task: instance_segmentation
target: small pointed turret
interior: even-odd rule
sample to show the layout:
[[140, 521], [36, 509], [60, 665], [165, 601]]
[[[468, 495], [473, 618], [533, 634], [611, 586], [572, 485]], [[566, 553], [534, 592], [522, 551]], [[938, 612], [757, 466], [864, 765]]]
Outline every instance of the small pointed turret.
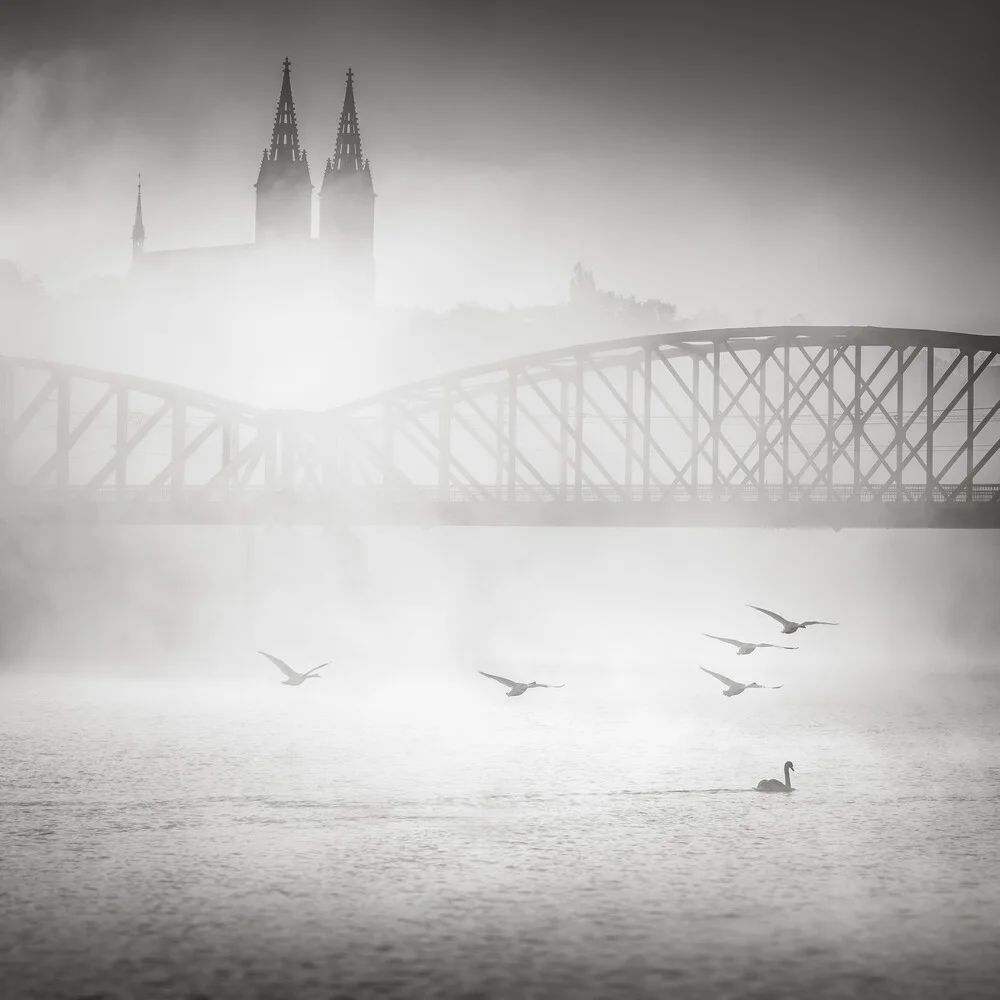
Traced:
[[374, 283], [373, 245], [374, 241], [374, 193], [369, 161], [364, 158], [354, 90], [354, 71], [349, 68], [342, 111], [340, 116], [334, 157], [328, 158], [320, 195], [320, 237], [341, 261], [352, 261], [363, 273], [365, 282]]
[[297, 123], [290, 81], [290, 60], [286, 57], [283, 64], [283, 77], [272, 132], [270, 147], [264, 150], [256, 186], [257, 193], [256, 238], [257, 242], [286, 238], [309, 238], [311, 234], [312, 188], [305, 151], [300, 147]]
[[133, 259], [143, 253], [144, 247], [145, 232], [142, 213], [141, 190], [141, 173], [138, 182], [136, 207], [132, 235], [132, 243]]

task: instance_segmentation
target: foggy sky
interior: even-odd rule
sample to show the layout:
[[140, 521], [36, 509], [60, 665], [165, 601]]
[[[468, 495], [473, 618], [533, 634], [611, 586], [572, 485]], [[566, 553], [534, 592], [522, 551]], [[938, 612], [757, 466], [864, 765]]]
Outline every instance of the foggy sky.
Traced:
[[253, 233], [253, 181], [271, 128], [283, 57], [290, 56], [300, 130], [316, 185], [334, 142], [347, 65], [354, 67], [362, 132], [376, 187], [376, 254], [382, 300], [441, 308], [466, 300], [501, 306], [563, 300], [573, 261], [584, 258], [605, 288], [675, 301], [684, 312], [723, 309], [734, 323], [781, 322], [800, 312], [811, 322], [908, 325], [998, 333], [1000, 233], [997, 36], [1000, 12], [994, 4], [948, 2], [720, 2], [536, 4], [388, 3], [322, 6], [249, 2], [212, 4], [36, 3], [0, 13], [0, 256], [56, 285], [127, 269], [136, 172], [143, 172], [148, 249], [249, 241]]

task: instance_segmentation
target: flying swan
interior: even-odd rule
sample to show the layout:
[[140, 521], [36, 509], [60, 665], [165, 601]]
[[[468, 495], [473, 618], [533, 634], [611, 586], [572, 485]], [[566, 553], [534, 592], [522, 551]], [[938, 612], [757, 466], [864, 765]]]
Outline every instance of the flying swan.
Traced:
[[786, 761], [784, 765], [784, 782], [774, 778], [762, 779], [756, 787], [756, 790], [766, 792], [790, 792], [794, 790], [791, 785], [789, 772], [794, 770], [794, 764], [790, 761]]
[[271, 661], [288, 678], [281, 684], [289, 686], [296, 686], [300, 685], [309, 679], [317, 678], [319, 674], [315, 673], [330, 662], [328, 661], [304, 673], [300, 673], [294, 670], [286, 663], [282, 660], [264, 651], [257, 651], [262, 655]]
[[514, 697], [522, 695], [529, 689], [537, 687], [552, 688], [560, 688], [566, 685], [559, 685], [541, 684], [534, 681], [528, 683], [518, 682], [482, 671], [477, 671], [482, 675], [495, 680], [503, 684], [510, 689], [506, 692], [506, 697]]
[[781, 634], [792, 634], [798, 630], [807, 628], [808, 626], [819, 625], [826, 625], [835, 626], [840, 624], [826, 621], [816, 621], [812, 620], [800, 622], [791, 621], [772, 611], [756, 606], [748, 605], [752, 609], [757, 610], [771, 617], [782, 625]]
[[723, 696], [732, 697], [740, 694], [745, 690], [757, 688], [764, 689], [778, 689], [784, 685], [772, 686], [767, 686], [754, 682], [747, 684], [741, 683], [734, 680], [721, 674], [707, 669], [699, 665], [700, 669], [727, 685], [727, 690], [722, 692]]
[[769, 643], [755, 643], [745, 642], [735, 639], [721, 637], [705, 633], [703, 633], [704, 636], [712, 638], [737, 647], [737, 655], [748, 655], [758, 648], [777, 648], [791, 650], [798, 649], [798, 647], [786, 646], [780, 646]]

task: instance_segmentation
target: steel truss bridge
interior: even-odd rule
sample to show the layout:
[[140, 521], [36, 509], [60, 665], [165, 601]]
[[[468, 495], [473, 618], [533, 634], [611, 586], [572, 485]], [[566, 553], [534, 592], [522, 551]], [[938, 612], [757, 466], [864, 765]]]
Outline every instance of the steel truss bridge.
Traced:
[[167, 384], [42, 361], [0, 357], [0, 514], [9, 520], [168, 524], [317, 524], [1000, 528], [1000, 337], [882, 328], [782, 327], [717, 330], [616, 340], [513, 358], [394, 389], [323, 413], [257, 409]]

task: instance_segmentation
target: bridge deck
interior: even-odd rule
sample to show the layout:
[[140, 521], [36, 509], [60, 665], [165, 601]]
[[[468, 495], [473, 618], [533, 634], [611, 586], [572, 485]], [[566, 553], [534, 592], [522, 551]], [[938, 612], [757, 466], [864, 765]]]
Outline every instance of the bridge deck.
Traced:
[[210, 500], [197, 490], [103, 490], [94, 495], [32, 492], [8, 497], [2, 515], [28, 521], [60, 523], [167, 524], [233, 524], [454, 526], [770, 527], [999, 529], [1000, 525], [1000, 485], [957, 487], [887, 486], [879, 490], [846, 486], [799, 488], [745, 486], [733, 487], [594, 489], [566, 489], [565, 496], [555, 497], [548, 491], [519, 487], [512, 496], [502, 488], [486, 488], [475, 498], [453, 488], [445, 492], [433, 487], [403, 492], [375, 488], [332, 495], [312, 491], [284, 492], [244, 486]]

